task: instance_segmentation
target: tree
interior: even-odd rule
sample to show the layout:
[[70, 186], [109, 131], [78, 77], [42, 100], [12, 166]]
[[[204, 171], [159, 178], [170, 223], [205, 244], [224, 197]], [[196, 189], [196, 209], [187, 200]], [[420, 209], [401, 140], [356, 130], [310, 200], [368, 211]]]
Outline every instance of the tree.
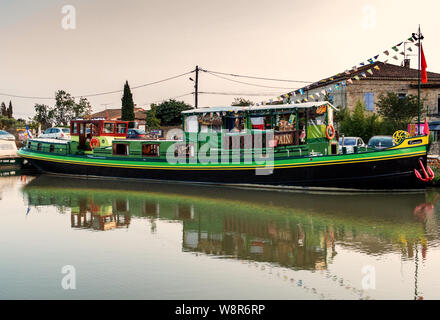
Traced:
[[135, 119], [134, 106], [133, 98], [129, 85], [127, 80], [124, 86], [124, 93], [122, 99], [121, 120], [126, 121], [134, 121]]
[[150, 110], [146, 112], [146, 130], [159, 129], [160, 127], [161, 120], [156, 117], [156, 110], [157, 106], [153, 104], [152, 103]]
[[251, 101], [243, 98], [234, 98], [234, 100], [231, 105], [232, 106], [250, 106], [254, 105], [254, 102]]
[[[385, 97], [383, 94], [379, 96], [379, 100], [376, 104], [378, 112], [387, 121], [391, 123], [395, 130], [407, 130], [407, 125], [413, 121], [413, 119], [417, 117], [418, 113], [418, 103], [417, 96], [409, 95], [403, 98], [392, 92], [388, 92]], [[421, 114], [423, 114], [425, 110], [424, 106], [422, 104], [421, 109]]]
[[75, 102], [73, 97], [68, 93], [62, 90], [58, 90], [55, 95], [55, 107], [51, 110], [53, 110], [53, 115], [56, 126], [67, 126], [71, 120], [75, 119]]
[[13, 110], [12, 103], [10, 100], [9, 105], [9, 106], [7, 110], [7, 114], [8, 118], [11, 118], [12, 120], [13, 116]]
[[43, 130], [49, 128], [54, 120], [54, 112], [49, 106], [42, 104], [35, 104], [34, 108], [35, 110], [35, 114], [33, 118], [33, 121], [41, 124]]
[[78, 103], [75, 103], [74, 107], [73, 108], [74, 116], [75, 118], [88, 117], [91, 115], [92, 109], [90, 102], [85, 98], [81, 97]]
[[182, 119], [181, 112], [187, 110], [193, 109], [193, 107], [189, 105], [182, 101], [177, 101], [173, 99], [169, 99], [171, 100], [161, 102], [159, 105], [153, 104], [151, 106], [156, 108], [156, 117], [161, 121], [161, 125], [170, 126], [181, 125]]
[[1, 104], [0, 111], [0, 115], [4, 117], [8, 117], [6, 116], [8, 115], [6, 105], [3, 101]]

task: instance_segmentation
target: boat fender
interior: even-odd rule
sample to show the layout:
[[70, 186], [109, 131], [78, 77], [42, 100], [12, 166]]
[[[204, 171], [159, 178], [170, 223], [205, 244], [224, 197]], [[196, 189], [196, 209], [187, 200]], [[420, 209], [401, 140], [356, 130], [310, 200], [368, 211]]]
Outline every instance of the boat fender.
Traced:
[[328, 140], [332, 140], [335, 136], [335, 130], [333, 126], [333, 124], [332, 126], [331, 124], [326, 127], [326, 136]]

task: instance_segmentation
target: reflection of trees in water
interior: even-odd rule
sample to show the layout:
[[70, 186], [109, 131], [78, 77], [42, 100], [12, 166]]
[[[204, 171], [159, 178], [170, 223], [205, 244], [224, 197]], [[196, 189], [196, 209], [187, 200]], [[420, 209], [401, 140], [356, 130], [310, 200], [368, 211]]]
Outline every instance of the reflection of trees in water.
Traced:
[[[98, 230], [107, 230], [124, 227], [128, 228], [132, 219], [142, 218], [150, 221], [150, 232], [156, 232], [158, 219], [183, 222], [183, 246], [184, 250], [248, 260], [274, 262], [284, 266], [315, 270], [324, 269], [335, 255], [337, 246], [359, 251], [369, 254], [383, 254], [392, 251], [401, 252], [404, 258], [414, 259], [414, 246], [418, 243], [422, 248], [422, 257], [426, 257], [429, 237], [433, 240], [438, 240], [438, 233], [426, 232], [431, 228], [437, 231], [437, 220], [434, 214], [425, 216], [422, 221], [413, 212], [415, 207], [412, 203], [421, 204], [417, 197], [405, 199], [405, 204], [398, 203], [399, 212], [391, 211], [392, 203], [386, 203], [384, 197], [378, 197], [379, 208], [385, 207], [386, 213], [378, 219], [374, 207], [369, 211], [364, 208], [366, 203], [374, 204], [374, 197], [360, 198], [359, 203], [363, 205], [361, 214], [354, 212], [353, 202], [346, 208], [337, 201], [330, 202], [331, 198], [325, 197], [331, 212], [326, 212], [324, 203], [316, 204], [317, 198], [308, 199], [315, 211], [307, 211], [303, 202], [298, 202], [298, 208], [290, 206], [262, 205], [249, 202], [224, 199], [208, 199], [173, 194], [101, 189], [49, 187], [45, 185], [39, 187], [37, 183], [25, 190], [31, 205], [39, 206], [43, 205], [56, 206], [59, 212], [72, 212], [71, 226], [75, 228], [86, 228]], [[368, 215], [372, 210], [375, 215]], [[295, 202], [299, 199], [295, 194]]]

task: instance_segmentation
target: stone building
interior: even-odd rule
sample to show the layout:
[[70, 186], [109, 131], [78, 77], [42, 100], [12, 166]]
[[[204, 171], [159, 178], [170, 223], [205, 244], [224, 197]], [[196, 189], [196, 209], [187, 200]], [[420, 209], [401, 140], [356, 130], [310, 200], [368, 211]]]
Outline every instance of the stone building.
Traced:
[[[335, 106], [353, 109], [359, 99], [365, 104], [365, 108], [370, 111], [375, 111], [377, 102], [380, 95], [389, 92], [393, 92], [402, 97], [410, 94], [417, 95], [418, 85], [418, 69], [410, 69], [410, 61], [406, 60], [404, 66], [400, 66], [378, 62], [358, 68], [357, 71], [351, 71], [331, 77], [332, 80], [324, 82], [320, 81], [304, 88], [304, 96], [307, 98], [312, 95], [320, 94], [320, 100], [324, 99], [322, 93], [324, 89], [328, 92], [330, 99]], [[428, 83], [421, 86], [421, 97], [429, 111], [431, 117], [440, 117], [440, 74], [436, 73], [428, 72]], [[352, 80], [357, 76], [360, 80]], [[362, 76], [363, 73], [366, 77]]]

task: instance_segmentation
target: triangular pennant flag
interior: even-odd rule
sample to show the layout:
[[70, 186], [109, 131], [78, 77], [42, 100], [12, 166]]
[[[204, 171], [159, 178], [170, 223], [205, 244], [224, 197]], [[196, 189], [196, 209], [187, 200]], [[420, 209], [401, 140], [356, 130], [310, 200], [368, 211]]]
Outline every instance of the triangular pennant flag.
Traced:
[[303, 100], [306, 102], [308, 102], [308, 99], [306, 98]]
[[393, 50], [397, 52], [399, 51], [397, 47], [398, 46], [395, 46], [391, 48], [393, 49]]
[[349, 75], [350, 74], [349, 70], [345, 70], [345, 74]]
[[326, 95], [326, 90], [323, 90], [321, 91], [322, 95]]
[[374, 60], [371, 58], [367, 60], [370, 64], [374, 64]]
[[401, 51], [403, 52], [400, 52], [401, 55], [405, 56], [405, 52]]
[[300, 89], [299, 91], [302, 96], [304, 93], [303, 89]]
[[361, 73], [361, 76], [366, 78], [367, 76], [365, 72]]
[[411, 37], [407, 39], [408, 41], [413, 42], [414, 42], [414, 39]]
[[388, 56], [389, 55], [389, 51], [387, 50], [383, 52], [384, 54]]
[[376, 65], [374, 68], [374, 69], [379, 70], [380, 70], [380, 67]]
[[419, 43], [417, 43], [413, 45], [415, 45], [415, 46], [419, 47]]
[[385, 64], [387, 64], [389, 60], [388, 59], [383, 62]]
[[355, 81], [356, 80], [360, 80], [359, 76], [355, 75], [357, 76], [354, 76]]
[[367, 73], [373, 74], [373, 71], [370, 69], [366, 71], [369, 72]]
[[408, 47], [408, 51], [412, 52], [413, 51], [411, 47]]
[[398, 47], [402, 45], [404, 43], [402, 42], [396, 45]]
[[373, 57], [375, 58], [373, 59], [377, 60], [379, 56], [380, 55], [377, 55]]
[[359, 64], [362, 66], [366, 65], [362, 62]]
[[393, 59], [398, 60], [398, 56], [396, 54], [394, 57], [393, 55]]
[[353, 80], [352, 79], [348, 79], [347, 82], [351, 84], [353, 83]]
[[355, 66], [354, 65], [353, 69], [356, 73], [358, 70], [359, 69]]
[[296, 100], [296, 103], [300, 103], [300, 100]]

